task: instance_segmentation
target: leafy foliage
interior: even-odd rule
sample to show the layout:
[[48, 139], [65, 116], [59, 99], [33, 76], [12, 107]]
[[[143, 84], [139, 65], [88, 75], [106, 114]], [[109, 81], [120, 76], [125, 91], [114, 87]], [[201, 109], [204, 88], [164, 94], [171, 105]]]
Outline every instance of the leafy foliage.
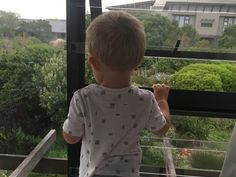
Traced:
[[1, 153], [5, 153], [5, 154], [9, 153], [16, 154], [20, 154], [25, 155], [29, 154], [38, 143], [41, 140], [31, 135], [26, 135], [19, 127], [18, 129], [14, 129], [6, 130], [4, 131], [0, 130], [0, 144], [1, 150], [0, 148]]
[[51, 56], [53, 52], [52, 48], [45, 44], [35, 44], [18, 49], [14, 52], [9, 53], [8, 50], [0, 54], [0, 85], [1, 89], [0, 98], [1, 102], [9, 100], [31, 100], [35, 98], [38, 98], [38, 94], [39, 90], [37, 89], [39, 83], [34, 82], [34, 77], [39, 71], [39, 66], [42, 66], [45, 62], [46, 58]]
[[235, 49], [236, 47], [236, 25], [231, 25], [227, 27], [226, 28], [222, 37], [220, 38], [218, 42], [219, 46], [219, 47], [224, 48], [228, 48]]
[[143, 147], [142, 150], [143, 154], [142, 155], [142, 164], [149, 165], [151, 165], [164, 166], [164, 162], [163, 151], [161, 148], [157, 148], [163, 146], [162, 142], [154, 141], [148, 138], [154, 135], [148, 131], [144, 130], [142, 133], [141, 146], [143, 145], [147, 147]]
[[38, 39], [43, 42], [48, 42], [53, 39], [53, 35], [52, 31], [51, 26], [47, 20], [35, 20], [27, 21], [19, 18], [19, 17], [16, 13], [1, 11], [0, 9], [0, 25], [1, 23], [0, 30], [0, 38], [9, 39], [20, 36], [23, 37], [34, 37]]
[[172, 79], [173, 87], [177, 89], [197, 90], [210, 91], [218, 91], [235, 92], [236, 90], [236, 75], [233, 71], [235, 70], [235, 65], [223, 64], [192, 64], [182, 69], [174, 75], [173, 75]]
[[192, 155], [191, 164], [193, 168], [207, 169], [220, 170], [221, 170], [223, 165], [224, 159], [224, 154], [221, 153], [220, 155], [218, 152], [218, 154], [211, 152], [207, 152], [195, 151], [197, 152], [192, 152]]
[[16, 29], [18, 28], [19, 24], [19, 16], [16, 14], [15, 13], [2, 11], [0, 9], [0, 37], [5, 38], [11, 38], [15, 36], [16, 34]]
[[[19, 136], [22, 135], [22, 139], [29, 139], [28, 135], [40, 136], [41, 135], [48, 131], [51, 124], [50, 120], [47, 116], [46, 112], [40, 105], [40, 100], [39, 96], [40, 88], [42, 85], [42, 79], [38, 78], [38, 73], [40, 73], [40, 68], [46, 63], [46, 58], [50, 57], [54, 53], [54, 49], [49, 46], [38, 41], [34, 39], [31, 41], [27, 39], [20, 41], [23, 38], [16, 38], [13, 40], [9, 41], [9, 48], [3, 49], [0, 53], [0, 86], [1, 90], [0, 95], [0, 114], [2, 118], [0, 124], [1, 132], [5, 138], [12, 139], [17, 139], [15, 131], [20, 128]], [[19, 46], [20, 44], [24, 44], [20, 47]], [[7, 144], [11, 142], [6, 141]], [[18, 142], [23, 144], [23, 142]]]
[[46, 109], [47, 113], [51, 120], [55, 128], [61, 127], [62, 123], [66, 116], [67, 101], [66, 94], [66, 60], [65, 51], [62, 50], [55, 54], [50, 58], [49, 57], [47, 61], [45, 64], [41, 69], [41, 76], [43, 84], [43, 87], [40, 88], [40, 100], [42, 107]]
[[187, 60], [182, 59], [176, 60], [169, 58], [159, 58], [157, 63], [155, 63], [155, 67], [158, 72], [169, 74], [173, 74], [181, 69], [186, 66], [192, 63], [193, 63], [193, 61]]
[[137, 19], [138, 17], [143, 23], [145, 27], [145, 30], [147, 38], [147, 44], [148, 48], [156, 47], [160, 48], [161, 47], [166, 47], [166, 46], [170, 47], [174, 47], [173, 41], [177, 41], [179, 30], [177, 22], [173, 21], [171, 21], [166, 17], [165, 17], [158, 15], [137, 15]]
[[25, 21], [21, 21], [17, 30], [16, 31], [17, 35], [21, 36], [28, 37], [28, 36], [37, 38], [43, 42], [50, 42], [48, 41], [52, 40], [53, 36], [51, 28], [51, 26], [47, 20], [34, 20], [32, 21], [27, 22]]
[[[215, 91], [236, 92], [236, 82], [235, 65], [231, 64], [225, 64], [221, 63], [217, 64], [212, 64], [207, 63], [203, 64], [191, 64], [183, 68], [172, 76], [172, 87], [176, 89], [196, 90], [209, 91]], [[172, 119], [176, 130], [177, 136], [181, 137], [197, 139], [207, 139], [210, 132], [213, 126], [218, 126], [216, 122], [208, 119], [198, 118], [182, 118], [180, 119]], [[232, 125], [227, 123], [227, 127]]]
[[181, 40], [180, 50], [185, 50], [189, 48], [190, 47], [194, 46], [200, 39], [200, 37], [195, 29], [190, 25], [187, 25], [183, 26], [180, 30], [179, 37], [180, 35], [179, 39]]
[[184, 118], [180, 118], [172, 119], [173, 123], [174, 127], [175, 125], [175, 130], [177, 134], [176, 136], [178, 137], [190, 139], [207, 139], [208, 136], [210, 131], [209, 126], [209, 120], [204, 118], [200, 118], [182, 117]]
[[11, 39], [4, 38], [0, 39], [0, 52], [3, 53], [8, 53], [15, 52], [21, 48], [26, 48], [27, 46], [40, 44], [42, 43], [39, 39], [31, 37], [15, 37]]

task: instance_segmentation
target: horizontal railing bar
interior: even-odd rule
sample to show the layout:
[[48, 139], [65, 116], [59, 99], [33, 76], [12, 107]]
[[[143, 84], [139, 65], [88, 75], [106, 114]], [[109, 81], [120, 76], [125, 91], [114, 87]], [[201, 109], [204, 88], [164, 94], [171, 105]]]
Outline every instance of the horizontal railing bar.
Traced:
[[[191, 142], [195, 143], [193, 142], [204, 143], [210, 143], [223, 144], [228, 145], [229, 142], [227, 141], [218, 141], [208, 140], [210, 141], [206, 140], [191, 139], [187, 139], [173, 138], [166, 138], [170, 140], [168, 141], [174, 142], [172, 141], [177, 142], [177, 141], [184, 142]], [[141, 140], [145, 140], [146, 139], [150, 141], [151, 140], [156, 140], [154, 141], [158, 140], [160, 141], [164, 139], [161, 137], [157, 137], [151, 136], [149, 137], [141, 137]]]
[[210, 52], [206, 52], [188, 51], [174, 51], [174, 47], [173, 50], [153, 50], [147, 49], [145, 55], [146, 56], [163, 57], [181, 58], [185, 58], [187, 59], [189, 58], [194, 59], [198, 59], [215, 60], [221, 60], [236, 61], [236, 53], [228, 53]]
[[[171, 89], [169, 95], [168, 101], [170, 108], [171, 114], [174, 115], [198, 116], [212, 117], [221, 118], [229, 118], [236, 119], [236, 93], [216, 92], [205, 91], [201, 91], [181, 90]], [[151, 91], [153, 91], [153, 89], [151, 88], [143, 87], [141, 88], [147, 89]]]
[[51, 130], [42, 140], [20, 164], [11, 174], [10, 177], [26, 177], [34, 168], [43, 156], [45, 154], [56, 139], [56, 130]]
[[[67, 160], [64, 158], [49, 158], [43, 157], [38, 163], [32, 171], [35, 172], [43, 173], [62, 174], [66, 174], [67, 172], [66, 165], [67, 167]], [[5, 154], [0, 154], [0, 169], [7, 170], [13, 170], [17, 168], [20, 164], [27, 156], [25, 155], [6, 154]]]
[[[176, 167], [175, 169], [178, 176], [182, 175], [193, 176], [215, 177], [219, 177], [219, 175], [221, 171], [220, 170], [216, 170], [194, 169], [188, 169], [180, 168]], [[156, 174], [165, 173], [165, 168], [163, 167], [159, 167], [146, 165], [142, 165], [140, 170], [142, 174], [145, 173], [147, 174], [148, 173]]]
[[[60, 174], [64, 175], [67, 174], [67, 160], [64, 158], [47, 158], [43, 157], [39, 162], [33, 170], [33, 172], [41, 173]], [[0, 169], [5, 170], [13, 170], [28, 156], [22, 155], [0, 154]], [[217, 170], [213, 170], [195, 169], [188, 169], [176, 168], [176, 173], [179, 175], [186, 175], [199, 176], [218, 177], [221, 171]], [[141, 165], [141, 170], [140, 168], [141, 173], [165, 173], [165, 169], [164, 167], [160, 167], [145, 165]]]

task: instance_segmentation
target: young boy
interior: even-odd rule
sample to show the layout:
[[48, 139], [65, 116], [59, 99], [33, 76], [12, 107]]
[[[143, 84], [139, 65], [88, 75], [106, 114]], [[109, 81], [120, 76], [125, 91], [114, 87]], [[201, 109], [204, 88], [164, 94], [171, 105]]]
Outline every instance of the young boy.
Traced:
[[156, 134], [165, 134], [169, 127], [169, 109], [167, 99], [170, 88], [165, 85], [157, 84], [153, 86], [154, 93], [131, 86], [131, 76], [133, 72], [143, 60], [145, 49], [145, 35], [144, 28], [140, 21], [127, 13], [121, 12], [107, 12], [93, 20], [86, 31], [89, 58], [89, 62], [92, 68], [93, 74], [98, 84], [92, 84], [75, 92], [70, 105], [68, 116], [63, 126], [63, 132], [64, 138], [68, 143], [72, 144], [82, 139], [82, 145], [80, 161], [80, 173], [79, 177], [85, 177], [104, 176], [139, 177], [139, 165], [141, 161], [141, 150], [139, 142], [140, 133], [143, 129], [147, 129]]

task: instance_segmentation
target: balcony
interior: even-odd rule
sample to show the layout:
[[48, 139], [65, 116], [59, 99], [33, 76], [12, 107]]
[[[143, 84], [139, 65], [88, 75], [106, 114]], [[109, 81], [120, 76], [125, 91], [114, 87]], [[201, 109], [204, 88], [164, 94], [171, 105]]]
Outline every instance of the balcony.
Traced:
[[[204, 156], [214, 154], [218, 154], [224, 158], [228, 143], [228, 141], [210, 141], [202, 140], [182, 139], [171, 137], [171, 132], [165, 139], [144, 135], [141, 141], [145, 163], [142, 165], [140, 175], [143, 177], [168, 176], [190, 176], [219, 177], [221, 170], [195, 168], [189, 167], [190, 161], [190, 157], [192, 158], [194, 154], [198, 154], [194, 157]], [[236, 118], [236, 94], [232, 92], [204, 91], [194, 90], [186, 90], [172, 89], [170, 93], [169, 100], [170, 107], [173, 120], [179, 120], [184, 116], [187, 120], [192, 119], [196, 120], [196, 117], [201, 117], [206, 120], [211, 119], [228, 120]], [[46, 153], [54, 143], [56, 134], [55, 130], [51, 130], [33, 150], [28, 155], [0, 154], [0, 169], [13, 171], [9, 177], [26, 176], [32, 172], [47, 174], [69, 175], [70, 177], [78, 175], [78, 159], [73, 147], [68, 147], [68, 160], [64, 158], [58, 158], [46, 157]], [[67, 64], [68, 74], [67, 78], [68, 88], [68, 99], [69, 101], [74, 91], [86, 84], [84, 77], [85, 73], [85, 52], [84, 45], [85, 13], [85, 4], [82, 2], [68, 1], [68, 9], [67, 44]], [[200, 51], [181, 50], [181, 41], [177, 41], [175, 46], [169, 47], [163, 46], [163, 48], [158, 47], [150, 48], [146, 51], [146, 57], [157, 60], [170, 58], [174, 60], [180, 61], [184, 59], [190, 60], [201, 61], [211, 60], [212, 61], [222, 61], [234, 64], [236, 59], [236, 54], [232, 52], [207, 51]], [[97, 2], [91, 1], [91, 17], [94, 18], [101, 12], [101, 7], [98, 0]], [[185, 169], [183, 164], [179, 162], [187, 164]], [[151, 90], [148, 86], [143, 88]], [[153, 161], [161, 164], [153, 164]], [[206, 152], [210, 154], [203, 154]]]

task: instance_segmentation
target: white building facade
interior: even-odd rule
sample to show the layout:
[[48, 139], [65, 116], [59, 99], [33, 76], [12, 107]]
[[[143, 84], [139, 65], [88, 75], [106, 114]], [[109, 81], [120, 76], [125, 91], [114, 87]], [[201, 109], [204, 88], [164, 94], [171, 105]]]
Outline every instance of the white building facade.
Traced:
[[132, 13], [133, 12], [143, 13], [158, 14], [168, 17], [171, 20], [176, 20], [180, 27], [187, 25], [191, 25], [199, 34], [202, 38], [213, 39], [217, 38], [223, 34], [225, 28], [226, 26], [236, 24], [236, 0], [157, 0], [155, 1], [149, 1], [131, 4], [126, 4], [124, 5], [107, 7], [108, 10], [124, 10]]

